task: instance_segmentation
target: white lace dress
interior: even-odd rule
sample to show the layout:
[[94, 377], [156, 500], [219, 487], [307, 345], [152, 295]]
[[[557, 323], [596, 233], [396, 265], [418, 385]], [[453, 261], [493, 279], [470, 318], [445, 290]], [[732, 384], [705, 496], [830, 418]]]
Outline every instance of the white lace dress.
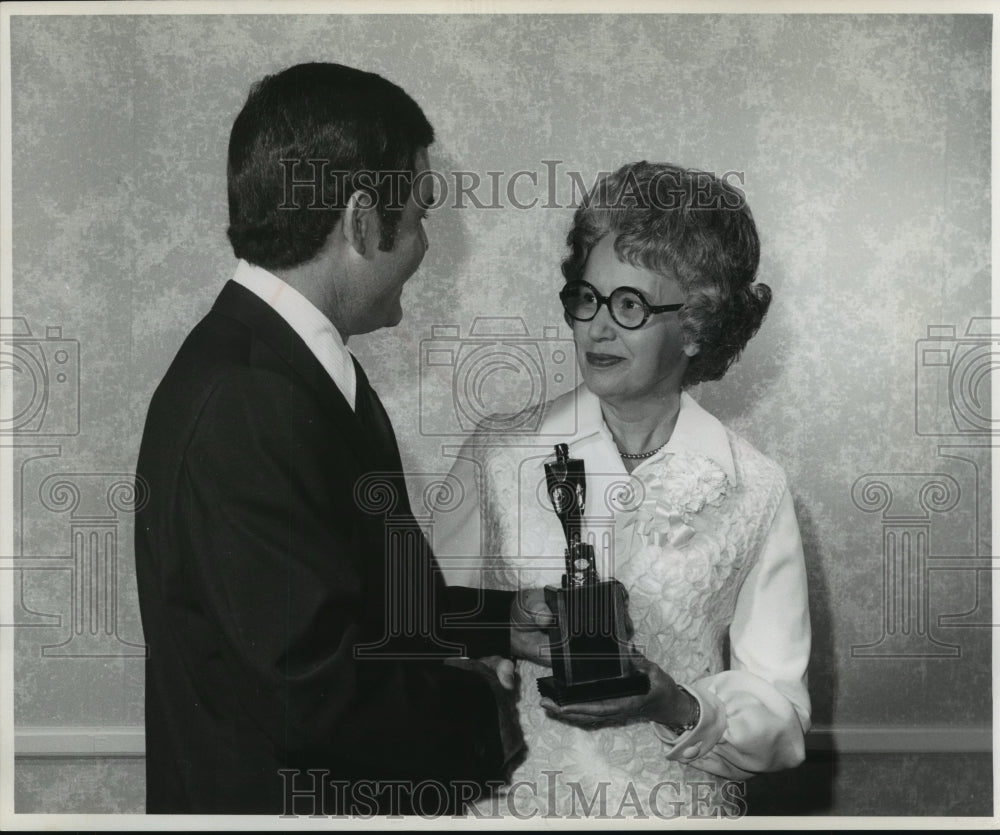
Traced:
[[781, 468], [720, 424], [685, 393], [671, 442], [628, 475], [621, 463], [595, 397], [583, 388], [550, 404], [534, 433], [518, 436], [475, 435], [464, 446], [451, 473], [463, 499], [434, 519], [431, 536], [449, 582], [509, 589], [560, 584], [565, 538], [545, 493], [543, 466], [557, 442], [568, 442], [571, 456], [584, 459], [587, 472], [587, 534], [596, 547], [601, 578], [613, 576], [627, 588], [636, 647], [699, 699], [700, 724], [679, 738], [662, 726], [647, 721], [587, 730], [548, 718], [540, 706], [536, 680], [551, 671], [520, 661], [520, 720], [528, 751], [505, 792], [482, 811], [528, 817], [671, 818], [686, 815], [732, 816], [744, 812], [742, 780], [756, 773], [794, 766], [802, 761], [810, 708], [805, 679], [810, 637], [803, 555], [793, 507]]

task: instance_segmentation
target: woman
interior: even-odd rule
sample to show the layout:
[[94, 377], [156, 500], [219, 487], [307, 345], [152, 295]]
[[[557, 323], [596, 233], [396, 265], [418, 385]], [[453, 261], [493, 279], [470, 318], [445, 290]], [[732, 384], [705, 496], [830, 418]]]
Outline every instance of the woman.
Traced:
[[[539, 664], [521, 663], [520, 715], [528, 751], [497, 811], [519, 814], [658, 816], [742, 814], [743, 780], [756, 773], [791, 767], [802, 762], [810, 709], [806, 680], [810, 635], [803, 553], [793, 505], [782, 470], [700, 407], [684, 389], [722, 376], [757, 330], [770, 303], [770, 289], [754, 281], [759, 259], [758, 234], [742, 193], [712, 175], [642, 162], [625, 166], [599, 183], [574, 215], [560, 298], [573, 333], [583, 386], [547, 405], [531, 437], [477, 433], [465, 444], [452, 472], [467, 493], [459, 508], [435, 517], [433, 536], [450, 582], [507, 588], [560, 584], [565, 536], [545, 493], [543, 466], [555, 443], [564, 442], [587, 469], [586, 534], [597, 546], [599, 574], [617, 578], [628, 590], [634, 644], [651, 684], [648, 694], [560, 707], [538, 693], [536, 681], [549, 672]], [[448, 555], [481, 554], [479, 562], [448, 560]]]

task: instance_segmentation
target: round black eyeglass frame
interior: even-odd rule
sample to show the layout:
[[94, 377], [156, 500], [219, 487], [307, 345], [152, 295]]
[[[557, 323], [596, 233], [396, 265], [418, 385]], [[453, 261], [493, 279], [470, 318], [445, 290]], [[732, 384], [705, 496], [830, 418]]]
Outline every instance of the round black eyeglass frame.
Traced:
[[[621, 327], [630, 330], [642, 328], [653, 314], [677, 311], [684, 307], [684, 303], [680, 303], [664, 305], [653, 305], [648, 302], [640, 290], [629, 286], [621, 286], [614, 289], [608, 296], [604, 296], [588, 282], [581, 280], [567, 282], [560, 291], [559, 296], [566, 314], [570, 318], [576, 321], [585, 322], [594, 320], [602, 305], [607, 305], [612, 320]], [[616, 295], [622, 293], [630, 293], [635, 295], [641, 303], [644, 313], [642, 320], [638, 324], [630, 325], [620, 322], [615, 315], [611, 301]], [[589, 289], [597, 303], [593, 314], [587, 317], [581, 317], [573, 314], [569, 309], [569, 298], [572, 292], [581, 288]]]

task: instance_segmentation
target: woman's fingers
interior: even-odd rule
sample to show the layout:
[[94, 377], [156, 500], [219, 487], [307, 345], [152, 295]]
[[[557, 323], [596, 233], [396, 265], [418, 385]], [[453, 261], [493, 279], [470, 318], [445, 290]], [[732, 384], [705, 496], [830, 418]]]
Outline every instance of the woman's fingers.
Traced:
[[619, 698], [560, 706], [548, 698], [543, 698], [540, 704], [550, 717], [557, 720], [586, 726], [620, 722], [634, 717], [640, 714], [643, 701], [642, 697], [625, 697]]

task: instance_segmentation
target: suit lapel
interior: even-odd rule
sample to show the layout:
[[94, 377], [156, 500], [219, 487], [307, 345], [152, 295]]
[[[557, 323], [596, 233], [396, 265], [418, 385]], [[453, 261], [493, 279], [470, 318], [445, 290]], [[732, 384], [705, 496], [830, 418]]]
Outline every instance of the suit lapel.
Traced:
[[255, 294], [231, 279], [219, 294], [213, 307], [214, 312], [241, 322], [253, 331], [254, 339], [249, 359], [252, 364], [259, 367], [271, 367], [280, 373], [292, 372], [315, 396], [326, 413], [334, 420], [345, 435], [345, 444], [357, 449], [362, 447], [365, 438], [354, 412], [341, 392], [322, 365], [302, 339], [281, 316]]

